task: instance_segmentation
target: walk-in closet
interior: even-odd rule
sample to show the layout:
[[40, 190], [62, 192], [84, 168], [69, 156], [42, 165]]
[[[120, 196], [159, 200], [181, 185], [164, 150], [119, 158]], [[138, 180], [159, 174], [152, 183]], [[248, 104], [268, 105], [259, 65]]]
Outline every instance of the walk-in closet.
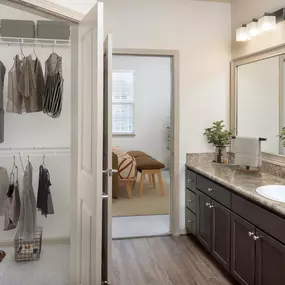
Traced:
[[107, 284], [111, 274], [111, 250], [112, 236], [111, 232], [112, 180], [111, 104], [112, 74], [112, 38], [108, 34], [104, 42], [103, 23], [103, 2], [98, 2], [85, 16], [53, 4], [46, 7], [44, 3], [21, 1], [0, 0], [5, 5], [0, 8], [1, 29], [0, 33], [1, 88], [0, 99], [0, 189], [2, 197], [1, 201], [0, 232], [0, 275], [5, 285], [48, 284], [58, 285], [73, 284]]
[[[47, 19], [9, 7], [1, 6], [0, 13], [1, 26], [0, 37], [0, 142], [0, 194], [2, 213], [0, 220], [0, 249], [7, 255], [0, 265], [1, 284], [16, 284], [25, 277], [26, 281], [21, 281], [21, 284], [41, 284], [41, 275], [46, 277], [50, 283], [59, 284], [69, 277], [70, 204], [71, 188], [71, 56], [70, 27], [58, 22], [47, 23]], [[53, 31], [57, 26], [56, 38], [52, 38]], [[22, 263], [26, 263], [26, 272], [20, 267]], [[32, 267], [37, 268], [31, 280]], [[51, 276], [53, 272], [58, 275], [54, 280]], [[44, 273], [45, 266], [51, 273]], [[61, 272], [56, 270], [61, 267]]]

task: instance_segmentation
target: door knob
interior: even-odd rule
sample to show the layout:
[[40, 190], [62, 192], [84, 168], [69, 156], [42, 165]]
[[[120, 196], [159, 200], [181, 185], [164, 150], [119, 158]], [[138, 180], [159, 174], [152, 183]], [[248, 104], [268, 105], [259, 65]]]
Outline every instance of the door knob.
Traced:
[[210, 203], [209, 207], [210, 209], [215, 207], [213, 206], [215, 205], [211, 205]]
[[209, 203], [204, 204], [208, 207], [212, 204]]
[[193, 200], [188, 200], [189, 203], [194, 202]]
[[119, 171], [115, 169], [105, 169], [107, 170], [103, 170], [102, 172], [110, 177], [113, 176], [113, 173], [117, 173]]
[[193, 224], [194, 222], [190, 220], [186, 221], [189, 223], [187, 224]]
[[191, 183], [193, 181], [190, 179], [188, 179], [188, 183]]
[[212, 188], [208, 188], [208, 192], [212, 192], [214, 190]]
[[259, 236], [255, 236], [254, 234], [253, 239], [256, 241], [261, 238]]
[[254, 233], [252, 232], [248, 232], [248, 234], [250, 237], [254, 235]]

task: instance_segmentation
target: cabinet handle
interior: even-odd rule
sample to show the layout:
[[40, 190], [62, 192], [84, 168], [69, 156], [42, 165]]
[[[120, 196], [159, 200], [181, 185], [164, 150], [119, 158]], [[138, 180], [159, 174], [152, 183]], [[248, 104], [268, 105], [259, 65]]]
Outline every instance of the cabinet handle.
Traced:
[[189, 204], [190, 203], [196, 202], [193, 200], [188, 200]]
[[248, 234], [250, 237], [254, 235], [254, 233], [252, 232], [248, 232]]
[[255, 236], [254, 234], [253, 239], [256, 241], [261, 238], [259, 236]]
[[215, 207], [213, 206], [215, 205], [211, 205], [210, 203], [209, 207], [210, 209]]
[[212, 192], [214, 190], [212, 188], [208, 188], [208, 192]]
[[188, 183], [191, 183], [193, 181], [190, 179], [188, 179]]
[[211, 204], [209, 203], [204, 204], [208, 207], [210, 207]]
[[188, 220], [188, 222], [187, 220], [188, 224], [193, 224], [194, 222], [195, 221]]

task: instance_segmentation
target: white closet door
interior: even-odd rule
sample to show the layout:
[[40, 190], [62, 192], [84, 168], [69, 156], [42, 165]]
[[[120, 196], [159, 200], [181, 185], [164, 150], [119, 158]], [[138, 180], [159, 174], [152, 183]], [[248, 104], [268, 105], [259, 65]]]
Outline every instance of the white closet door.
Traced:
[[78, 122], [78, 164], [77, 177], [78, 181], [77, 190], [77, 229], [76, 236], [70, 236], [75, 243], [71, 241], [71, 251], [76, 250], [78, 258], [77, 267], [76, 269], [78, 277], [76, 281], [72, 280], [72, 284], [93, 285], [97, 285], [101, 284], [102, 256], [102, 194], [103, 190], [102, 186], [103, 156], [103, 89], [104, 83], [103, 79], [104, 69], [103, 56], [104, 56], [103, 23], [103, 3], [98, 2], [82, 20], [79, 25], [78, 32]]
[[112, 35], [107, 35], [104, 45], [104, 112], [103, 117], [104, 127], [103, 136], [104, 134], [103, 147], [103, 167], [104, 171], [103, 188], [103, 237], [102, 274], [102, 280], [107, 284], [111, 284], [112, 269], [111, 271], [112, 259], [112, 190], [112, 177], [115, 170], [112, 169]]

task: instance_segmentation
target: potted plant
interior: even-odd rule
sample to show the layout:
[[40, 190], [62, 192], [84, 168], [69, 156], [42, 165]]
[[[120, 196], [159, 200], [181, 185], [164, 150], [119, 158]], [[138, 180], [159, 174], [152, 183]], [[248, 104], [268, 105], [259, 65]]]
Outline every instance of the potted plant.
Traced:
[[232, 136], [234, 135], [234, 131], [229, 131], [225, 129], [224, 121], [223, 120], [219, 121], [213, 122], [213, 126], [209, 128], [206, 128], [204, 134], [206, 136], [208, 143], [209, 143], [216, 147], [216, 153], [215, 162], [219, 163], [223, 163], [223, 159], [222, 158], [223, 154], [225, 154], [226, 147], [230, 145]]

